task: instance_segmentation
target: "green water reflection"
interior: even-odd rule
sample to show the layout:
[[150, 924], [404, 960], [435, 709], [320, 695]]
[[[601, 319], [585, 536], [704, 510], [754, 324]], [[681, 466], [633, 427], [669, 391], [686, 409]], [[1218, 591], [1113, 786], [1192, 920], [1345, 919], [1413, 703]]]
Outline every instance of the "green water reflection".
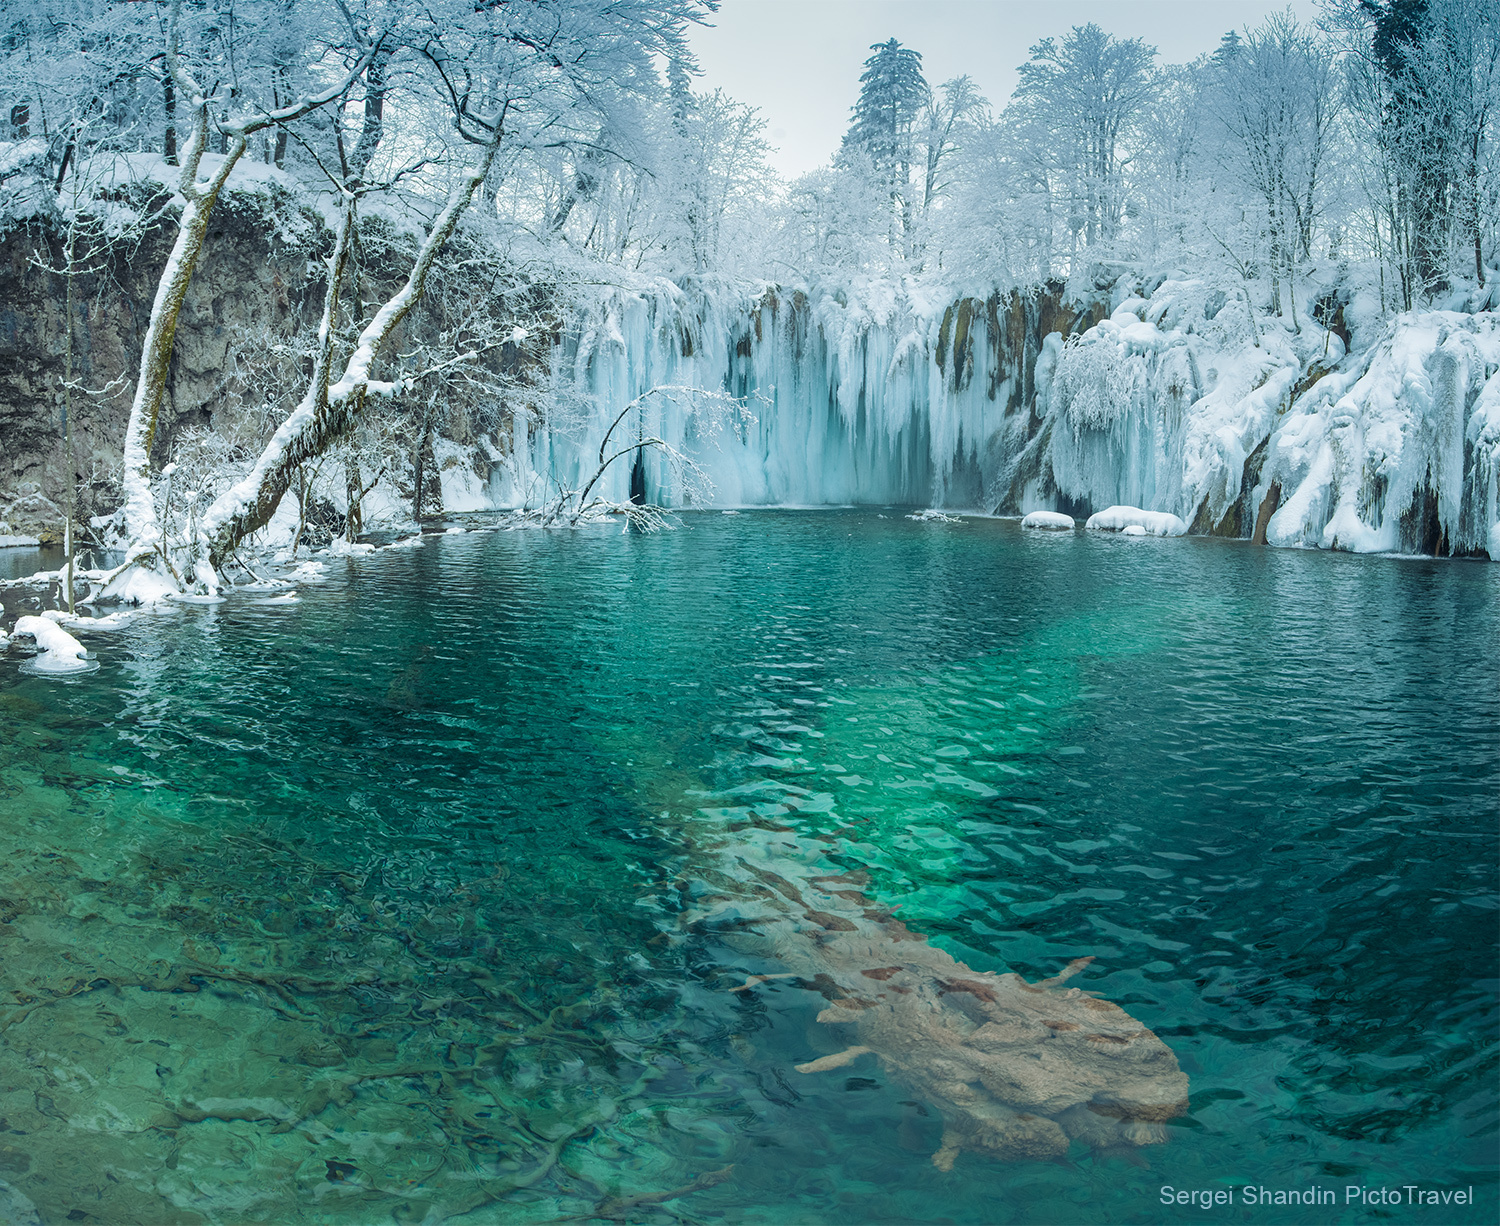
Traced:
[[[1494, 953], [1500, 582], [1488, 566], [1268, 552], [1223, 542], [1024, 537], [1012, 523], [928, 524], [842, 513], [697, 516], [663, 536], [469, 534], [331, 567], [293, 606], [241, 595], [220, 607], [151, 615], [94, 642], [104, 667], [78, 682], [44, 681], [0, 663], [0, 1181], [51, 1221], [540, 1221], [616, 1213], [633, 1221], [1054, 1222], [1197, 1220], [1159, 1205], [1158, 1188], [1334, 1187], [1337, 1207], [1255, 1211], [1244, 1221], [1366, 1221], [1382, 1211], [1341, 1204], [1346, 1185], [1476, 1186], [1478, 1204], [1422, 1221], [1490, 1221], [1495, 1206]], [[1048, 975], [1074, 956], [1097, 955], [1088, 983], [1164, 1036], [1191, 1075], [1194, 1109], [1139, 1166], [1081, 1149], [1066, 1164], [930, 1163], [940, 1123], [879, 1073], [802, 1078], [822, 1000], [788, 985], [731, 995], [748, 968], [710, 938], [680, 932], [676, 887], [734, 828], [788, 829], [827, 864], [873, 870], [872, 893], [975, 967]], [[733, 1163], [724, 1181], [665, 1202], [618, 1202], [672, 1191]]]

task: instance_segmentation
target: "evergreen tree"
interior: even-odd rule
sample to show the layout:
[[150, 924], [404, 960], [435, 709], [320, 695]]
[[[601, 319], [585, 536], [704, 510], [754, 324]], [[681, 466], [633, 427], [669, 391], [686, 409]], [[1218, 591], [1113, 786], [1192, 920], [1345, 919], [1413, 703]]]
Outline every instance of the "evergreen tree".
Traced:
[[902, 235], [910, 234], [912, 220], [910, 184], [914, 150], [914, 129], [919, 116], [931, 101], [931, 91], [921, 72], [921, 54], [893, 39], [870, 47], [875, 54], [865, 61], [865, 70], [860, 78], [861, 92], [853, 111], [853, 120], [843, 142], [842, 156], [847, 163], [853, 154], [865, 156], [889, 193], [894, 217], [899, 219]]

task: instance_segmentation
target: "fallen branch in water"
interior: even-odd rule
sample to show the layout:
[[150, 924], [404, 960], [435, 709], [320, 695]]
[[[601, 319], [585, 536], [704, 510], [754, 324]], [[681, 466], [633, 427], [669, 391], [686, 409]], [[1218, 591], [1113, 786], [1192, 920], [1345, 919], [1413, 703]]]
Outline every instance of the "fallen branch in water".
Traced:
[[733, 1163], [723, 1168], [704, 1174], [689, 1184], [664, 1192], [635, 1195], [627, 1198], [612, 1198], [601, 1202], [593, 1213], [569, 1220], [583, 1220], [600, 1219], [608, 1221], [626, 1221], [630, 1211], [644, 1206], [660, 1204], [713, 1187], [731, 1178], [735, 1167]]

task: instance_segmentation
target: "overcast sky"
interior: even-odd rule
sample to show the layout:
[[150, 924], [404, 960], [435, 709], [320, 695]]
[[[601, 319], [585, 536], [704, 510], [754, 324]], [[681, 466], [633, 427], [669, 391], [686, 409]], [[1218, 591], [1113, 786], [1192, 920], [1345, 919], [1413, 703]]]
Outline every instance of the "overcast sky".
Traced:
[[[758, 107], [768, 122], [775, 168], [790, 178], [828, 162], [841, 140], [858, 92], [858, 79], [872, 44], [894, 37], [923, 54], [924, 75], [933, 86], [967, 72], [998, 110], [1016, 84], [1018, 66], [1028, 58], [1028, 48], [1043, 37], [1064, 35], [1070, 27], [1093, 21], [1117, 37], [1139, 37], [1157, 48], [1163, 63], [1186, 62], [1215, 47], [1224, 31], [1255, 25], [1271, 12], [1289, 7], [1284, 0], [903, 0], [725, 0], [712, 28], [696, 29], [691, 42], [704, 70], [698, 89], [723, 88], [730, 96]], [[1316, 17], [1314, 0], [1295, 0], [1290, 6], [1302, 21]]]

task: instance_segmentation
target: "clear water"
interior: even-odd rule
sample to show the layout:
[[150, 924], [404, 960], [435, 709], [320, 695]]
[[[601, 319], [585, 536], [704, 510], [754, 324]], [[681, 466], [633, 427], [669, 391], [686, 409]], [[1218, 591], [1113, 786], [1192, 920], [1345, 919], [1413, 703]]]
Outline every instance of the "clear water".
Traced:
[[[1275, 551], [1229, 542], [1025, 534], [1008, 522], [911, 523], [895, 512], [704, 514], [663, 535], [492, 533], [440, 538], [331, 568], [292, 605], [243, 594], [216, 608], [177, 608], [92, 640], [103, 667], [73, 682], [21, 675], [14, 647], [0, 673], [0, 1218], [31, 1202], [43, 1222], [531, 1222], [578, 1220], [785, 1222], [1493, 1221], [1496, 1201], [1496, 817], [1500, 804], [1500, 567]], [[1191, 1077], [1191, 1108], [1162, 1147], [1027, 1164], [962, 1156], [950, 1175], [931, 1166], [942, 1124], [871, 1062], [807, 1077], [791, 1067], [824, 1049], [817, 995], [781, 981], [733, 994], [751, 967], [680, 920], [677, 887], [737, 836], [778, 827], [833, 864], [871, 869], [870, 893], [975, 968], [1047, 976], [1078, 955], [1098, 956], [1084, 981], [1162, 1035]], [[1162, 1207], [1161, 1185], [1187, 1189], [1328, 1187], [1337, 1206], [1197, 1211]], [[1475, 1206], [1427, 1210], [1344, 1206], [1347, 1186], [1474, 1187]], [[657, 1203], [619, 1200], [672, 1192], [733, 1163], [723, 1182]]]

